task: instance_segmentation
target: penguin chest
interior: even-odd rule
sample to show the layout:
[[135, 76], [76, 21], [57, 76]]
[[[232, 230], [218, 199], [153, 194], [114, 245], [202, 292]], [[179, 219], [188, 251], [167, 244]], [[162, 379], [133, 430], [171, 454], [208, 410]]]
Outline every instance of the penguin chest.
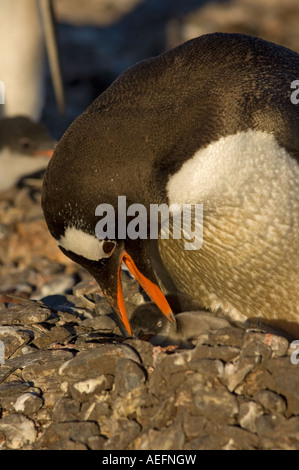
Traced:
[[220, 308], [235, 320], [243, 320], [247, 318], [263, 317], [269, 319], [281, 318], [283, 316], [296, 318], [299, 313], [299, 296], [298, 292], [299, 278], [299, 265], [297, 259], [299, 244], [298, 232], [299, 228], [298, 220], [292, 229], [276, 218], [274, 222], [264, 214], [257, 214], [257, 219], [241, 210], [233, 211], [229, 208], [224, 214], [205, 214], [203, 220], [203, 244], [199, 250], [185, 250], [185, 239], [175, 240], [171, 239], [159, 241], [160, 254], [164, 264], [174, 281], [178, 289], [201, 301], [205, 307], [215, 311]]
[[[299, 174], [297, 162], [289, 156], [285, 150], [279, 147], [272, 136], [251, 132], [231, 137], [230, 142], [219, 141], [200, 155], [196, 155], [182, 167], [180, 175], [176, 174], [167, 186], [170, 202], [203, 203], [203, 218], [202, 222], [203, 242], [199, 250], [185, 250], [185, 238], [159, 240], [160, 253], [164, 264], [179, 289], [198, 299], [208, 308], [214, 311], [220, 308], [234, 320], [261, 317], [269, 320], [279, 318], [294, 321], [299, 319], [299, 192], [297, 185]], [[190, 179], [183, 189], [178, 183], [178, 176]]]

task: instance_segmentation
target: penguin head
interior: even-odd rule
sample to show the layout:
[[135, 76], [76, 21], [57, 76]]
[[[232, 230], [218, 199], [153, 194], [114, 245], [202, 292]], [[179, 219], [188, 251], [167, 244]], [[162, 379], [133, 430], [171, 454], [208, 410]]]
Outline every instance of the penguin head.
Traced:
[[58, 245], [62, 252], [87, 270], [95, 279], [98, 283], [104, 296], [119, 316], [129, 335], [132, 334], [126, 311], [121, 282], [121, 265], [124, 263], [148, 295], [168, 318], [172, 320], [172, 314], [171, 309], [165, 297], [159, 287], [150, 259], [149, 243], [143, 240], [135, 243], [129, 243], [125, 240], [99, 240], [94, 236], [74, 227], [68, 227], [62, 237], [57, 241]]
[[0, 192], [11, 188], [25, 176], [31, 175], [46, 169], [56, 143], [49, 135], [46, 128], [43, 124], [34, 122], [26, 116], [17, 116], [15, 117], [9, 117], [0, 119], [0, 165], [1, 169], [0, 176]]
[[48, 157], [52, 156], [55, 142], [50, 136], [46, 128], [43, 124], [34, 122], [26, 116], [16, 116], [14, 117], [1, 118], [0, 123], [0, 148], [9, 148], [12, 153], [17, 153], [26, 156], [44, 156]]

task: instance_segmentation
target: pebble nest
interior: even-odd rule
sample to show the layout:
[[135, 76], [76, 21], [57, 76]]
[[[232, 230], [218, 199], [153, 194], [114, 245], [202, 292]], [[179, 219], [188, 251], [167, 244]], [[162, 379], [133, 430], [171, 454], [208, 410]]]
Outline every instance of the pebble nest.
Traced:
[[[0, 311], [0, 339], [5, 347], [5, 359], [0, 367], [0, 445], [2, 449], [181, 450], [222, 449], [299, 449], [299, 366], [290, 361], [294, 350], [286, 337], [261, 326], [236, 325], [221, 317], [197, 309], [176, 315], [178, 331], [164, 320], [142, 293], [136, 281], [123, 272], [124, 294], [135, 338], [126, 338], [117, 319], [102, 296], [99, 288], [85, 271], [60, 254], [45, 225], [40, 205], [40, 187], [24, 185], [0, 195], [1, 224]], [[192, 329], [185, 326], [192, 317]]]

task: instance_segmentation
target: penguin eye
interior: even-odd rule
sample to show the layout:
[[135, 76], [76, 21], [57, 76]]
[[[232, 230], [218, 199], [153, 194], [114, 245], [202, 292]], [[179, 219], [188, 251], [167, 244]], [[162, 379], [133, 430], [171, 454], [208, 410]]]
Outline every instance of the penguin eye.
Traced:
[[20, 150], [24, 152], [24, 153], [28, 153], [31, 151], [33, 151], [35, 146], [33, 141], [30, 138], [24, 137], [20, 139], [19, 139], [18, 143]]
[[102, 248], [105, 254], [110, 256], [114, 250], [115, 246], [116, 246], [116, 242], [108, 240], [103, 242]]

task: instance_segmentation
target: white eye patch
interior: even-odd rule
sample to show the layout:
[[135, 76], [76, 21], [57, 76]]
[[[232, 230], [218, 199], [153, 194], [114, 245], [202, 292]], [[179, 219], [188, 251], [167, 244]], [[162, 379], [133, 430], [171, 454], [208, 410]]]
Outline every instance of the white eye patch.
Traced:
[[101, 259], [111, 257], [112, 252], [106, 254], [103, 249], [103, 245], [105, 241], [99, 239], [94, 236], [77, 229], [74, 227], [68, 227], [65, 232], [64, 236], [61, 236], [59, 240], [56, 240], [57, 244], [66, 250], [70, 251], [78, 255], [82, 256], [88, 260], [97, 261]]

